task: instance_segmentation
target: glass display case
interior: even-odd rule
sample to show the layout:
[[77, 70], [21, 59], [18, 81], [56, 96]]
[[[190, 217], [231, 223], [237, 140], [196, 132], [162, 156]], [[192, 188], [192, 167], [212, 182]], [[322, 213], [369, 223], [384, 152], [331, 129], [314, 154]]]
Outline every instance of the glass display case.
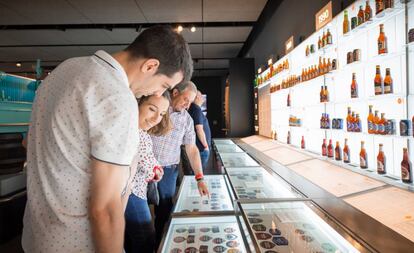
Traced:
[[330, 252], [334, 253], [345, 252], [366, 252], [365, 248], [344, 231], [338, 226], [334, 228], [326, 223], [323, 219], [316, 214], [316, 209], [311, 201], [293, 201], [289, 202], [279, 202], [252, 204], [240, 204], [240, 208], [244, 219], [252, 235], [254, 235], [253, 243], [257, 252], [279, 252], [283, 253], [294, 252]]
[[232, 211], [234, 210], [232, 201], [224, 175], [207, 175], [203, 177], [208, 186], [210, 194], [210, 198], [206, 196], [201, 197], [197, 187], [197, 183], [193, 176], [184, 176], [179, 192], [179, 197], [177, 201], [174, 209], [174, 213], [204, 212], [225, 211]]
[[212, 252], [219, 253], [223, 252], [232, 253], [241, 253], [246, 252], [245, 243], [242, 236], [242, 233], [235, 216], [212, 216], [208, 217], [186, 218], [172, 218], [168, 231], [162, 242], [158, 252], [167, 253], [205, 253]]
[[298, 193], [284, 181], [277, 177], [272, 175], [263, 168], [261, 167], [255, 167], [241, 168], [234, 167], [232, 168], [226, 168], [226, 172], [229, 178], [231, 186], [234, 190], [237, 199], [248, 199], [271, 198], [296, 198], [300, 197], [299, 193]]
[[247, 154], [245, 153], [219, 153], [219, 155], [223, 164], [225, 168], [232, 167], [242, 167], [259, 166], [259, 164], [252, 158]]
[[215, 144], [216, 148], [219, 153], [243, 153], [244, 151], [238, 146], [234, 144]]
[[213, 139], [213, 141], [216, 145], [219, 144], [236, 144], [230, 139]]

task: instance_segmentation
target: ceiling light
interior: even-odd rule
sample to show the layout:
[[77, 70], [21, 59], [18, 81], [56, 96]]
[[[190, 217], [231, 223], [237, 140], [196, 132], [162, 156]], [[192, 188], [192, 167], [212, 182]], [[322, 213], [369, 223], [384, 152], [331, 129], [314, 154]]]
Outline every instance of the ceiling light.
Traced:
[[177, 30], [179, 33], [183, 31], [183, 28], [180, 24], [177, 28]]
[[195, 32], [196, 31], [196, 27], [194, 26], [192, 26], [190, 30], [191, 32]]
[[21, 67], [23, 65], [19, 62], [17, 63], [16, 64], [17, 67]]

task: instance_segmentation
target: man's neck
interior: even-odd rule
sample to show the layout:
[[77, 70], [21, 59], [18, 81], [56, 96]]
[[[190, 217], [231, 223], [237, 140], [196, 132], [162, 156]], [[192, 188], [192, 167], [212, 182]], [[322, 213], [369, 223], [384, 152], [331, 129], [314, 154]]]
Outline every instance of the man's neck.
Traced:
[[137, 93], [136, 88], [132, 87], [132, 83], [134, 83], [134, 73], [136, 70], [136, 66], [131, 66], [136, 64], [131, 64], [131, 61], [129, 56], [127, 52], [123, 51], [122, 51], [112, 54], [112, 57], [116, 60], [116, 62], [117, 60], [124, 70], [127, 76], [129, 84], [129, 86], [132, 92], [135, 94]]

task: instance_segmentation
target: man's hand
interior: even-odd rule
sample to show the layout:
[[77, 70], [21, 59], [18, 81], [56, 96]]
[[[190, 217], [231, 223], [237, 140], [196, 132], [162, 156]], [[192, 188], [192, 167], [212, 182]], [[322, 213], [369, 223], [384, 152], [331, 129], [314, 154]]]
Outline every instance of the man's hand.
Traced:
[[158, 182], [162, 179], [164, 172], [162, 168], [163, 167], [158, 167], [158, 168], [154, 170], [154, 175], [155, 173], [154, 177], [153, 182]]
[[203, 180], [201, 180], [197, 182], [198, 189], [201, 196], [208, 196], [209, 198], [210, 194], [208, 188], [208, 187], [207, 183]]

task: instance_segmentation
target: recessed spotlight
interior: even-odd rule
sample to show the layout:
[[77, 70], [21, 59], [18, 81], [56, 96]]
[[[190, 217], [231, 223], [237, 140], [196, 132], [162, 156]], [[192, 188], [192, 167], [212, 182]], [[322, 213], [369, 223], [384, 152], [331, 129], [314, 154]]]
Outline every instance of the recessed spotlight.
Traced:
[[179, 33], [183, 31], [183, 28], [180, 24], [177, 28], [177, 30]]
[[21, 67], [23, 65], [19, 62], [17, 63], [16, 64], [17, 67]]
[[190, 30], [191, 32], [195, 32], [196, 31], [196, 27], [194, 26], [192, 26]]

